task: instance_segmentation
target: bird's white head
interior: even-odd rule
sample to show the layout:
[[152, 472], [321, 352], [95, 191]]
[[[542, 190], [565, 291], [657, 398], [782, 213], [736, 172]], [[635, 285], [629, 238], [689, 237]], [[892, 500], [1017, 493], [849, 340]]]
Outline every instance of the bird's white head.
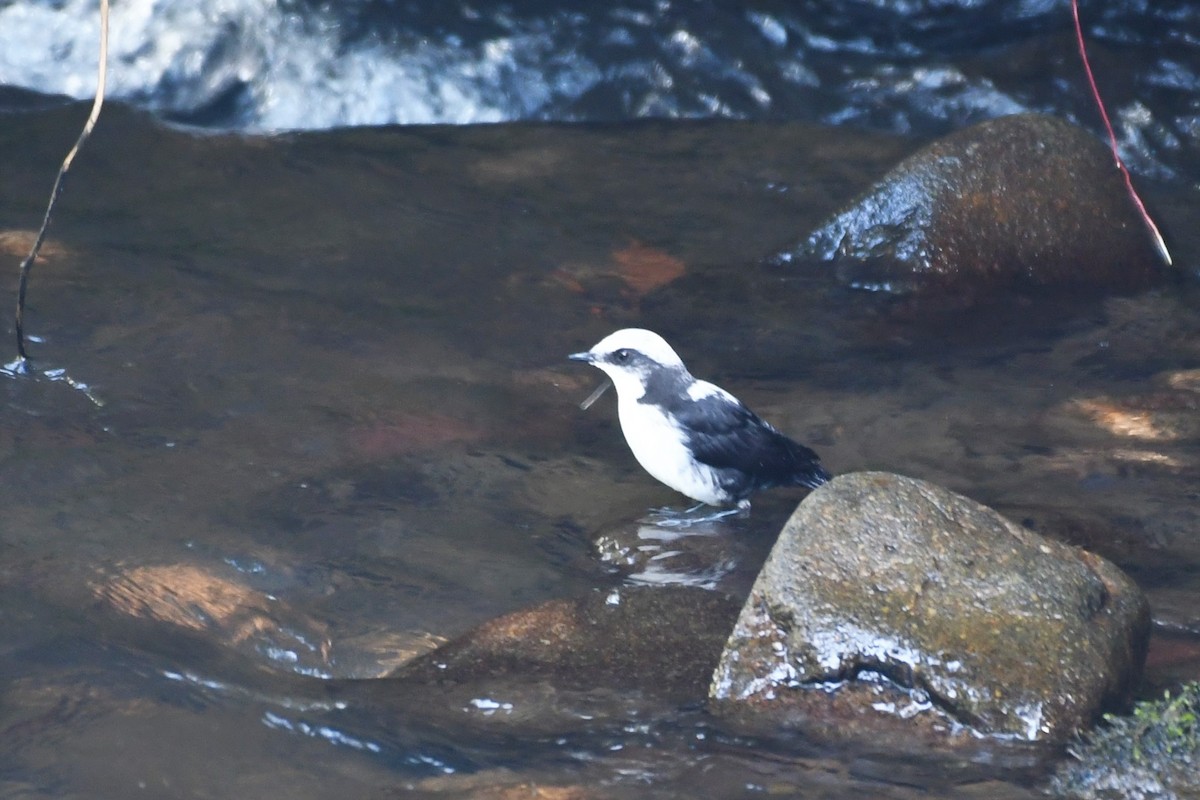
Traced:
[[635, 399], [644, 393], [648, 377], [657, 370], [674, 369], [686, 372], [683, 362], [669, 344], [658, 334], [646, 329], [628, 328], [616, 331], [603, 339], [587, 351], [570, 355], [569, 359], [589, 363], [605, 372], [611, 379], [620, 396]]

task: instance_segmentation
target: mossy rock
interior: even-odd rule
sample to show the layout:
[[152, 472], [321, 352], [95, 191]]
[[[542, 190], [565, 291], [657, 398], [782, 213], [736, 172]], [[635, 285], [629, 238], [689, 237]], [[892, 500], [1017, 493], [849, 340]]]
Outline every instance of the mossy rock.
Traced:
[[1049, 786], [1051, 796], [1073, 800], [1149, 800], [1153, 798], [1200, 798], [1200, 682], [1192, 682], [1160, 700], [1138, 703], [1130, 717], [1106, 716], [1104, 724], [1070, 749], [1071, 760], [1063, 764]]
[[1102, 711], [1123, 706], [1141, 670], [1149, 631], [1149, 607], [1140, 589], [1114, 565], [1091, 553], [1047, 539], [966, 498], [927, 482], [885, 473], [854, 473], [840, 476], [809, 495], [790, 518], [759, 575], [723, 653], [710, 688], [711, 707], [741, 723], [800, 728], [856, 737], [878, 737], [882, 731], [952, 745], [981, 734], [1027, 742], [1058, 742], [1091, 725]]

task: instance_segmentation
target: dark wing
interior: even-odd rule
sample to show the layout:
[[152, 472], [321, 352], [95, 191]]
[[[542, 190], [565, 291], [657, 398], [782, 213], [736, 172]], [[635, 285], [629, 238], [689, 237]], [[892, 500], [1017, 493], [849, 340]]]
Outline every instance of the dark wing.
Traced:
[[760, 418], [739, 401], [726, 393], [713, 393], [688, 403], [681, 403], [669, 410], [688, 437], [688, 443], [697, 460], [719, 470], [735, 470], [749, 479], [745, 487], [736, 489], [735, 493], [743, 496], [758, 489], [786, 485], [803, 485], [814, 488], [831, 479], [814, 451], [786, 437]]

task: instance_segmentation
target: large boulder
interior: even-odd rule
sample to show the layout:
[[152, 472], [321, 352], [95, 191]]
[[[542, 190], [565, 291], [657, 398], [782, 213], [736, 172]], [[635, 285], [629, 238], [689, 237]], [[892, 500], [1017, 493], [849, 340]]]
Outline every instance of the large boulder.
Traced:
[[782, 261], [813, 259], [834, 262], [839, 278], [855, 287], [899, 293], [917, 290], [941, 290], [974, 298], [998, 287], [1064, 285], [1102, 290], [1138, 288], [1153, 279], [1159, 260], [1146, 226], [1134, 205], [1109, 150], [1089, 133], [1058, 118], [1024, 113], [987, 121], [937, 140], [900, 163], [863, 194], [816, 229], [801, 244], [777, 257]]
[[805, 499], [788, 522], [752, 589], [714, 674], [709, 696], [715, 712], [757, 727], [798, 727], [837, 736], [872, 737], [881, 732], [950, 744], [983, 734], [1028, 741], [1058, 741], [1089, 725], [1104, 708], [1125, 702], [1143, 662], [1149, 629], [1149, 608], [1141, 591], [1113, 565], [1092, 554], [1041, 537], [977, 503], [924, 481], [883, 473], [859, 473], [840, 476]]

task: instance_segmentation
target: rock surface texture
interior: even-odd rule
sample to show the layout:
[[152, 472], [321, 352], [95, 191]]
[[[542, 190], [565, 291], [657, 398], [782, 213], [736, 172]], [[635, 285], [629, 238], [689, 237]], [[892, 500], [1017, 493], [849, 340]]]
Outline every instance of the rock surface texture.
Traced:
[[1159, 260], [1145, 226], [1106, 147], [1088, 132], [1052, 116], [1025, 114], [991, 120], [944, 137], [902, 161], [873, 186], [809, 235], [795, 250], [779, 255], [780, 261], [811, 258], [835, 262], [839, 279], [859, 288], [900, 293], [930, 289], [977, 296], [999, 287], [1029, 285], [1068, 285], [1099, 290], [1136, 288], [1153, 280]]
[[415, 682], [470, 683], [510, 675], [529, 682], [546, 680], [558, 688], [602, 687], [639, 690], [694, 701], [704, 697], [705, 685], [737, 610], [736, 602], [722, 594], [692, 587], [646, 587], [624, 586], [569, 599], [553, 600], [487, 621], [466, 634], [398, 668], [389, 676]]
[[994, 511], [940, 487], [888, 473], [858, 473], [841, 476], [808, 497], [790, 518], [757, 580], [714, 674], [709, 696], [715, 711], [755, 726], [805, 727], [835, 736], [874, 737], [882, 731], [949, 743], [982, 734], [1027, 741], [1057, 741], [1090, 724], [1103, 709], [1125, 701], [1145, 656], [1150, 611], [1141, 591], [1115, 566], [1093, 554], [1049, 540], [1012, 523]]

